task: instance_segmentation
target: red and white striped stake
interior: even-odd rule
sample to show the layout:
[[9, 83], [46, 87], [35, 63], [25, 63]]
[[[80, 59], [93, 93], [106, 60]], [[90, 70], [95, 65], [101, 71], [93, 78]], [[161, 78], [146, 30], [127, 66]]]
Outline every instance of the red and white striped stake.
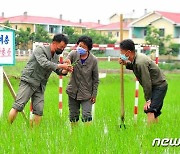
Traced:
[[92, 120], [94, 120], [95, 116], [95, 104], [96, 103], [92, 104]]
[[33, 109], [32, 102], [30, 102], [30, 121], [34, 120], [33, 119]]
[[[134, 119], [137, 123], [138, 106], [138, 102], [139, 94], [139, 82], [136, 77], [136, 83], [135, 94], [135, 98], [134, 111]], [[137, 49], [137, 53], [140, 53], [141, 51], [141, 45], [138, 45]]]
[[[61, 117], [62, 115], [62, 94], [63, 82], [63, 78], [60, 74], [59, 79], [59, 111]], [[63, 63], [63, 54], [60, 55], [60, 61], [59, 59], [60, 63]]]
[[155, 62], [157, 66], [159, 62], [159, 48], [157, 46], [156, 51], [156, 55]]
[[135, 95], [135, 99], [134, 112], [134, 120], [137, 121], [138, 108], [138, 104], [139, 92], [139, 82], [136, 77], [136, 84]]

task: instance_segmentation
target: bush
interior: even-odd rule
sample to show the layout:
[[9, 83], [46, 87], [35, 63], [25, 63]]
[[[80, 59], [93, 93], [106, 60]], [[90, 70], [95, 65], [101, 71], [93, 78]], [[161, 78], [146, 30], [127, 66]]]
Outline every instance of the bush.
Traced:
[[172, 43], [172, 45], [171, 43], [169, 47], [170, 49], [170, 53], [171, 51], [173, 56], [177, 56], [179, 52], [180, 48], [180, 44]]
[[98, 57], [106, 56], [105, 55], [105, 50], [91, 50], [91, 53]]
[[177, 69], [180, 69], [180, 63], [176, 62], [177, 63], [161, 63], [160, 62], [159, 67], [164, 70], [169, 70], [169, 71]]

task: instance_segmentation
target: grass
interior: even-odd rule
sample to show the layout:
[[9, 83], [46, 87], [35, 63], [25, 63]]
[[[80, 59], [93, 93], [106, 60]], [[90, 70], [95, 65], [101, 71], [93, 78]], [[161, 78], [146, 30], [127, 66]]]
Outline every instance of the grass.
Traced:
[[[107, 62], [109, 61], [99, 61], [99, 68], [102, 69], [120, 69], [120, 65], [119, 65], [118, 61], [113, 61]], [[159, 66], [163, 71], [167, 70], [168, 71], [176, 70], [180, 70], [180, 63], [176, 62], [177, 63], [167, 63], [163, 64], [165, 63], [160, 63]]]
[[[180, 74], [168, 74], [167, 76], [169, 87], [160, 119], [158, 124], [148, 127], [146, 124], [146, 116], [143, 112], [144, 99], [142, 89], [140, 87], [139, 108], [138, 121], [136, 125], [133, 119], [134, 97], [135, 83], [133, 74], [125, 74], [124, 78], [125, 86], [125, 121], [127, 129], [119, 129], [120, 121], [120, 78], [118, 74], [107, 75], [107, 77], [100, 80], [99, 90], [97, 100], [95, 107], [95, 117], [92, 125], [88, 126], [85, 125], [80, 121], [78, 126], [71, 131], [70, 130], [70, 126], [68, 118], [68, 111], [67, 96], [65, 93], [65, 88], [69, 79], [66, 77], [63, 78], [63, 113], [62, 117], [59, 116], [58, 107], [58, 77], [54, 74], [52, 74], [47, 85], [45, 93], [45, 101], [44, 114], [41, 125], [37, 128], [31, 129], [27, 126], [20, 113], [12, 126], [8, 125], [7, 120], [8, 113], [11, 108], [13, 101], [13, 99], [6, 85], [4, 87], [4, 112], [2, 118], [0, 118], [0, 153], [11, 153], [15, 154], [36, 153], [60, 153], [71, 154], [105, 153], [109, 154], [114, 153], [145, 153], [149, 154], [160, 153], [180, 153], [180, 147], [152, 147], [152, 142], [154, 138], [179, 138], [180, 134], [179, 129], [179, 125], [180, 121], [179, 116], [180, 109], [179, 100], [180, 91], [179, 93]], [[10, 75], [13, 74], [20, 75], [20, 71], [23, 66], [19, 64], [15, 67], [5, 67], [6, 72]], [[16, 92], [18, 88], [19, 80], [11, 77], [10, 80]], [[26, 115], [29, 116], [29, 102], [25, 108]]]
[[[12, 66], [8, 66], [8, 67], [6, 66], [4, 67], [7, 74], [13, 76], [20, 76], [20, 72], [22, 71], [26, 64], [26, 62], [24, 61], [17, 61], [16, 63], [16, 67]], [[119, 61], [109, 61], [111, 62], [105, 61], [99, 61], [98, 64], [99, 69], [119, 69], [120, 67], [119, 63], [117, 62]]]
[[[16, 63], [16, 67], [12, 66], [5, 67], [5, 70], [8, 75], [14, 76], [18, 77], [16, 76], [20, 76], [20, 73], [18, 72], [21, 72], [25, 66], [26, 64], [26, 62], [22, 61], [21, 62], [17, 61]], [[99, 61], [98, 64], [99, 69], [111, 69], [116, 70], [120, 69], [120, 65], [119, 65], [118, 61], [109, 61], [111, 62], [105, 61]], [[171, 71], [177, 69], [175, 70], [179, 70], [180, 68], [180, 64], [178, 63], [165, 63], [167, 64], [160, 63], [159, 66], [161, 69], [165, 71], [166, 70]]]
[[109, 61], [111, 62], [105, 61], [99, 61], [98, 63], [99, 69], [120, 69], [120, 65], [119, 65], [118, 61]]
[[176, 62], [177, 63], [164, 63], [166, 64], [161, 63], [160, 62], [159, 67], [164, 70], [171, 70], [169, 71], [174, 70], [176, 70], [174, 69], [180, 70], [180, 63]]

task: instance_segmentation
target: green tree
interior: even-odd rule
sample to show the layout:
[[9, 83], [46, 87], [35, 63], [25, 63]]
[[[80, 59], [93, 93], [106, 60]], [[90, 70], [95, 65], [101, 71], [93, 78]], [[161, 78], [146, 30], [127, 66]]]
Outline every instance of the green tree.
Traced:
[[172, 43], [171, 43], [169, 47], [170, 48], [170, 52], [172, 52], [172, 55], [177, 56], [180, 51], [180, 44]]
[[74, 29], [71, 27], [65, 26], [63, 29], [63, 33], [64, 33], [71, 36], [72, 35], [74, 34]]
[[116, 40], [112, 40], [112, 36], [105, 36], [99, 33], [94, 30], [86, 30], [84, 34], [85, 35], [86, 35], [90, 36], [95, 44], [113, 44], [117, 41]]
[[18, 48], [19, 50], [19, 48], [27, 50], [28, 48], [28, 44], [33, 40], [30, 40], [31, 34], [31, 30], [28, 26], [28, 28], [25, 29], [27, 30], [23, 30], [21, 27], [16, 33], [16, 45]]
[[163, 36], [162, 35], [162, 31], [161, 31], [156, 28], [152, 26], [148, 26], [147, 29], [147, 34], [145, 38], [146, 44], [153, 45], [157, 45], [159, 46], [159, 50], [160, 54], [164, 54], [168, 53], [167, 48], [165, 45], [166, 44], [170, 43], [170, 42], [172, 38], [172, 36], [171, 35]]
[[[6, 27], [12, 28], [11, 24], [10, 24], [9, 20], [8, 20], [4, 22], [4, 26], [8, 26]], [[4, 29], [9, 29], [7, 28], [6, 28]]]
[[36, 25], [36, 32], [31, 34], [30, 38], [31, 38], [32, 41], [39, 42], [49, 42], [53, 39], [51, 39], [48, 33], [44, 28], [44, 27], [40, 25]]
[[[28, 28], [25, 29], [27, 30], [20, 29], [16, 31], [15, 32], [15, 37], [16, 47], [19, 49], [20, 46], [22, 49], [26, 49], [28, 48], [28, 44], [31, 40], [31, 30], [28, 26]], [[9, 21], [8, 20], [4, 22], [4, 25], [8, 27], [12, 28], [12, 27]], [[4, 28], [7, 29], [9, 28]]]
[[[20, 48], [26, 50], [28, 49], [28, 45], [33, 43], [34, 41], [37, 42], [50, 42], [51, 40], [51, 39], [48, 33], [43, 27], [44, 26], [37, 25], [36, 28], [36, 32], [31, 32], [31, 29], [29, 27], [24, 30], [21, 28], [19, 30], [15, 31], [16, 46], [19, 50]], [[4, 25], [8, 27], [12, 28], [12, 27], [8, 20], [4, 22]], [[9, 28], [4, 28], [7, 29]]]
[[[102, 35], [98, 33], [94, 30], [84, 30], [82, 35], [86, 35], [92, 38], [92, 39], [95, 45], [96, 44], [113, 44], [117, 41], [116, 40], [112, 40], [112, 36], [110, 37]], [[64, 27], [63, 32], [64, 33], [68, 35], [69, 39], [69, 43], [73, 43], [72, 44], [77, 42], [78, 39], [81, 35], [75, 33], [74, 29], [71, 27]]]
[[24, 30], [20, 28], [16, 33], [16, 45], [18, 48], [19, 50], [19, 48], [27, 50], [28, 49], [28, 45], [32, 45], [33, 42], [50, 42], [51, 40], [50, 36], [49, 36], [47, 31], [46, 30], [45, 31], [43, 27], [38, 25], [36, 28], [36, 32], [31, 32], [31, 29], [29, 27], [25, 30]]
[[80, 36], [79, 34], [76, 34], [73, 28], [68, 26], [65, 26], [63, 29], [63, 33], [68, 35], [69, 43], [71, 44], [75, 44]]

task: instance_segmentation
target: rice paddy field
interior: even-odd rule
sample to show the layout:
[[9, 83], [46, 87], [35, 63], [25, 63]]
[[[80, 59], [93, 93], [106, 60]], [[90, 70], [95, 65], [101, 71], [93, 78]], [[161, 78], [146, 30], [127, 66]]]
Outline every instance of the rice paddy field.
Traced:
[[[163, 153], [176, 154], [180, 153], [180, 146], [152, 146], [153, 139], [158, 138], [180, 138], [180, 89], [180, 74], [166, 74], [169, 86], [167, 94], [165, 98], [162, 114], [159, 119], [159, 123], [148, 126], [146, 123], [146, 115], [143, 111], [144, 99], [142, 88], [140, 88], [139, 105], [139, 110], [137, 123], [135, 123], [133, 116], [134, 104], [135, 78], [133, 74], [124, 74], [125, 112], [125, 121], [126, 129], [120, 127], [121, 120], [120, 117], [120, 74], [109, 74], [104, 78], [100, 79], [100, 82], [98, 92], [97, 101], [95, 105], [95, 112], [93, 121], [91, 125], [86, 125], [80, 121], [78, 125], [72, 129], [71, 129], [68, 117], [69, 112], [68, 107], [67, 97], [65, 90], [69, 77], [63, 77], [63, 113], [61, 118], [58, 108], [58, 76], [53, 73], [50, 78], [45, 93], [45, 98], [44, 115], [41, 123], [39, 127], [30, 128], [20, 113], [15, 121], [12, 125], [7, 123], [8, 114], [13, 102], [13, 98], [10, 93], [5, 83], [4, 86], [4, 110], [3, 115], [0, 119], [0, 154], [46, 154], [118, 154], [125, 153], [130, 154], [159, 154]], [[15, 91], [17, 92], [19, 83], [19, 76], [25, 64], [24, 62], [18, 62], [14, 67], [4, 67], [5, 70], [9, 77]], [[25, 108], [25, 113], [28, 118], [29, 116], [29, 102]]]

